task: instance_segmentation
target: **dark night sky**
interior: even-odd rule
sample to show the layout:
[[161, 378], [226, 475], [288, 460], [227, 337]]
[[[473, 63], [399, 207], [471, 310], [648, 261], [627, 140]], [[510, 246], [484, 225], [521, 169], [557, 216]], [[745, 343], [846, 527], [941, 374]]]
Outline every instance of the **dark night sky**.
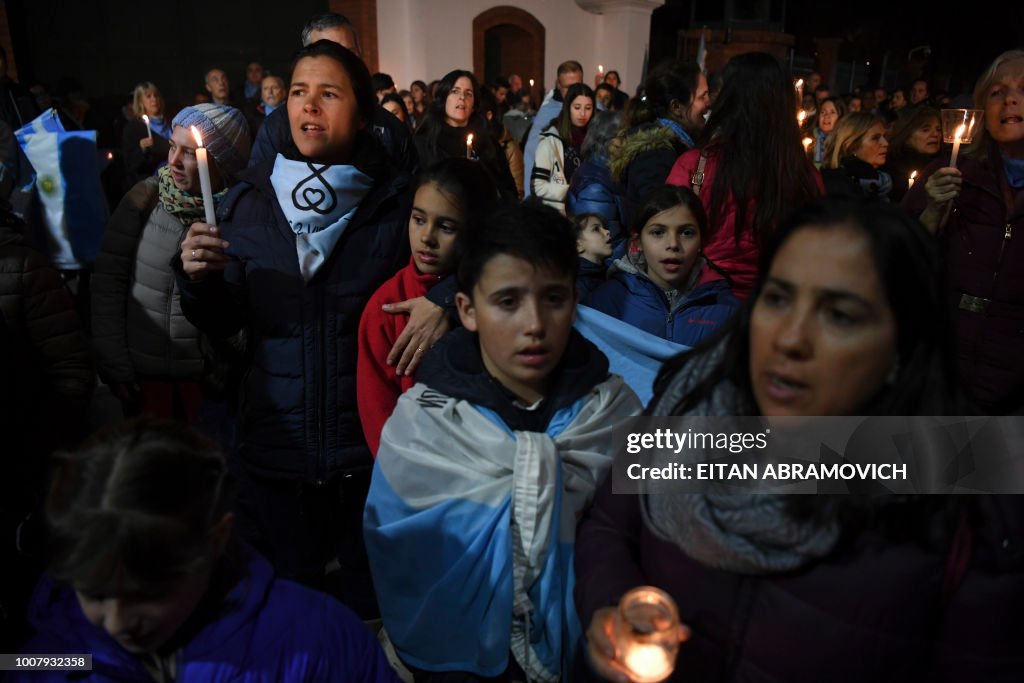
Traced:
[[[877, 65], [886, 51], [890, 51], [890, 60], [905, 59], [910, 48], [928, 44], [932, 50], [926, 76], [943, 81], [948, 78], [951, 89], [970, 88], [981, 71], [993, 58], [1006, 49], [1024, 46], [1024, 2], [998, 2], [994, 0], [947, 0], [941, 3], [934, 0], [786, 0], [786, 30], [797, 37], [796, 54], [812, 55], [814, 37], [844, 37], [848, 39], [839, 50], [841, 59], [870, 60]], [[692, 0], [668, 0], [662, 12], [670, 14], [676, 21], [688, 22]], [[722, 4], [722, 0], [696, 0], [702, 3]], [[948, 7], [963, 7], [962, 11], [954, 13]]]
[[[254, 57], [275, 68], [286, 66], [296, 46], [298, 30], [305, 17], [326, 7], [326, 0], [166, 0], [159, 3], [130, 0], [5, 0], [19, 68], [24, 67], [23, 81], [41, 81], [54, 85], [64, 75], [80, 80], [90, 96], [123, 93], [144, 77], [160, 82], [173, 100], [190, 98], [206, 69], [215, 64], [225, 67], [234, 78], [240, 78], [245, 63]], [[839, 58], [866, 60], [878, 65], [888, 49], [891, 66], [912, 47], [929, 44], [933, 53], [925, 75], [950, 85], [950, 90], [968, 88], [991, 59], [1005, 49], [1024, 46], [1024, 2], [997, 2], [993, 0], [959, 0], [965, 10], [955, 15], [946, 10], [952, 2], [912, 0], [786, 0], [786, 30], [797, 37], [797, 54], [812, 55], [814, 37], [847, 37]], [[687, 27], [692, 1], [719, 7], [725, 0], [668, 0], [652, 24], [651, 59], [674, 55], [677, 30]], [[732, 0], [740, 6], [758, 6], [762, 0]], [[784, 0], [769, 0], [778, 7]]]

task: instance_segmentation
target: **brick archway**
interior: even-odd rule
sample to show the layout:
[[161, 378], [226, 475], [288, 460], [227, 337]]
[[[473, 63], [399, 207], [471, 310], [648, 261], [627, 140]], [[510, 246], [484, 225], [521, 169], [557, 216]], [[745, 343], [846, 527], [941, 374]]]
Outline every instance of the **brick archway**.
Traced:
[[473, 19], [473, 70], [478, 79], [485, 79], [486, 45], [488, 39], [501, 42], [501, 69], [503, 75], [518, 73], [523, 79], [525, 88], [530, 78], [535, 79], [534, 96], [544, 91], [545, 28], [531, 13], [512, 6], [498, 6], [482, 12]]

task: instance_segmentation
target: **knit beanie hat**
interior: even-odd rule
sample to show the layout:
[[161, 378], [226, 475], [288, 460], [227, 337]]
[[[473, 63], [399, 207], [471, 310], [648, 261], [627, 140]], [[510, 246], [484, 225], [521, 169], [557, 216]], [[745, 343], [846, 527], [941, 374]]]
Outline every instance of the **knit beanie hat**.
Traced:
[[172, 127], [182, 126], [189, 130], [192, 125], [196, 126], [203, 140], [203, 145], [214, 158], [220, 171], [229, 178], [246, 168], [249, 159], [251, 142], [248, 125], [242, 113], [234, 107], [211, 103], [202, 103], [184, 108], [173, 118]]

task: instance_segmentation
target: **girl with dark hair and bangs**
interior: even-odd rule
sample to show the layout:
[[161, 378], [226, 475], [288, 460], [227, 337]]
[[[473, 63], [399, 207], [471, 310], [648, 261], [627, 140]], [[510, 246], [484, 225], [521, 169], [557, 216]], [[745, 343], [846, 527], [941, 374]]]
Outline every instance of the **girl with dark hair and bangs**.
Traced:
[[[753, 52], [739, 55], [729, 60], [722, 73], [722, 86], [699, 143], [700, 147], [682, 154], [675, 163], [666, 182], [671, 185], [692, 187], [699, 195], [709, 217], [709, 232], [704, 251], [706, 257], [731, 277], [736, 295], [742, 300], [749, 296], [757, 271], [758, 251], [773, 235], [781, 223], [800, 206], [823, 194], [822, 180], [803, 151], [796, 115], [795, 93], [790, 73], [776, 58], [766, 53]], [[718, 271], [708, 270], [705, 277], [709, 280], [723, 277]]]
[[707, 226], [707, 217], [698, 197], [688, 188], [665, 186], [653, 192], [641, 206], [630, 229], [630, 247], [625, 255], [613, 263], [606, 281], [595, 288], [582, 303], [653, 335], [681, 345], [692, 346], [715, 333], [739, 309], [739, 303], [731, 291], [727, 280], [714, 280], [704, 285], [696, 285], [704, 270], [709, 267], [702, 257], [702, 242]]
[[[352, 612], [328, 596], [276, 578], [268, 562], [238, 540], [234, 532], [233, 482], [223, 457], [211, 443], [177, 422], [145, 420], [126, 424], [93, 440], [84, 450], [58, 459], [46, 510], [52, 545], [50, 572], [38, 585], [29, 616], [38, 633], [23, 652], [56, 655], [92, 654], [92, 668], [81, 680], [252, 681], [264, 680], [269, 671], [279, 681], [366, 680], [397, 681], [375, 639]], [[64, 681], [66, 671], [16, 673], [14, 681]]]
[[490, 132], [479, 103], [481, 89], [471, 71], [455, 70], [445, 75], [438, 84], [436, 93], [414, 137], [421, 168], [428, 168], [441, 160], [457, 157], [478, 160], [491, 176], [503, 197], [511, 201], [516, 201], [519, 195], [505, 155], [498, 142]]
[[[1021, 563], [1005, 556], [1001, 539], [1019, 534], [1023, 517], [1015, 496], [778, 495], [729, 492], [678, 493], [641, 483], [640, 496], [613, 495], [609, 477], [577, 532], [575, 605], [588, 631], [588, 664], [578, 666], [581, 681], [595, 672], [610, 680], [626, 680], [622, 662], [616, 658], [617, 601], [627, 590], [649, 583], [676, 598], [683, 629], [673, 681], [714, 680], [830, 681], [897, 680], [1019, 680], [1021, 672], [1020, 639]], [[894, 206], [831, 198], [804, 207], [765, 246], [758, 278], [743, 311], [724, 333], [664, 365], [647, 416], [767, 417], [960, 415], [963, 409], [935, 245], [921, 225]], [[656, 455], [650, 465], [663, 466], [667, 460]], [[998, 567], [985, 566], [999, 554]]]

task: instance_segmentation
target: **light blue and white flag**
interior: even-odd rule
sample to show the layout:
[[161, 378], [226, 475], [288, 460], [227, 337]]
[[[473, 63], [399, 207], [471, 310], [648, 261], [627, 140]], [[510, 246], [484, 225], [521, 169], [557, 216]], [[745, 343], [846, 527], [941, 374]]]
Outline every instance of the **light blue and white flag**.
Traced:
[[88, 267], [94, 261], [109, 215], [100, 181], [100, 169], [95, 131], [65, 131], [54, 109], [50, 109], [17, 131], [14, 135], [34, 171], [34, 176], [24, 191], [31, 191], [33, 183], [42, 204], [49, 254], [55, 267], [62, 270], [76, 270]]
[[463, 671], [494, 678], [506, 670], [510, 651], [531, 681], [555, 681], [564, 678], [582, 634], [572, 599], [574, 579], [572, 564], [576, 522], [612, 462], [611, 439], [614, 426], [641, 411], [638, 400], [619, 377], [612, 375], [586, 396], [555, 414], [546, 433], [512, 431], [493, 411], [444, 395], [420, 383], [402, 395], [384, 428], [364, 514], [364, 535], [384, 624], [392, 643], [405, 663], [429, 671]]
[[621, 375], [646, 407], [653, 395], [653, 385], [664, 362], [690, 348], [651, 334], [588, 306], [579, 305], [577, 309], [577, 316], [574, 327], [608, 357], [610, 372]]

